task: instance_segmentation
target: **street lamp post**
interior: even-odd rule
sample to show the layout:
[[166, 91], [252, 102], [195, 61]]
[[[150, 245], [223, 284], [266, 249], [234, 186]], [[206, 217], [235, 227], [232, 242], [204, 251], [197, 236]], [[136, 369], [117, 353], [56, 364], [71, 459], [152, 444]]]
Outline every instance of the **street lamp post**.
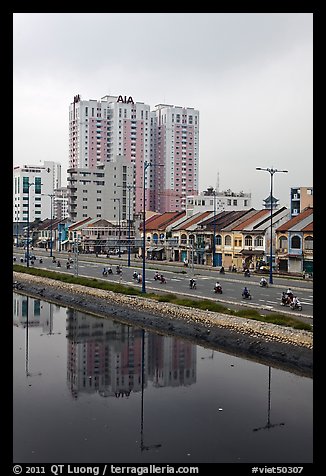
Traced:
[[50, 257], [54, 256], [53, 255], [53, 199], [55, 195], [53, 194], [43, 194], [50, 197], [50, 214], [51, 212], [50, 221]]
[[213, 261], [212, 266], [215, 267], [216, 265], [216, 217], [215, 219], [216, 211], [216, 192], [214, 189], [214, 213], [213, 232]]
[[19, 224], [18, 219], [18, 210], [19, 208], [17, 204], [15, 204], [16, 214], [16, 248], [18, 248], [18, 243], [19, 237], [18, 228]]
[[146, 255], [145, 257], [146, 251], [146, 223], [145, 214], [146, 216], [145, 210], [146, 212], [145, 204], [146, 192], [145, 194], [146, 188], [145, 190], [146, 182], [146, 171], [147, 169], [150, 165], [155, 166], [163, 166], [163, 164], [156, 164], [145, 161], [144, 160], [143, 169], [143, 243], [142, 256], [143, 260], [142, 267], [142, 293], [146, 293], [145, 279]]
[[110, 200], [116, 201], [117, 199], [118, 203], [118, 247], [119, 253], [118, 255], [120, 259], [121, 257], [121, 223], [121, 219], [120, 202], [120, 198], [114, 198]]
[[256, 170], [260, 170], [269, 172], [270, 176], [270, 261], [269, 266], [270, 264], [269, 277], [269, 283], [273, 285], [273, 279], [272, 260], [273, 254], [272, 237], [273, 207], [272, 199], [273, 197], [273, 175], [277, 172], [287, 173], [289, 171], [285, 170], [280, 170], [272, 168], [266, 168], [256, 167]]
[[133, 185], [128, 184], [130, 185], [121, 186], [119, 186], [124, 188], [124, 187], [128, 189], [128, 267], [130, 267], [131, 263], [131, 216], [130, 212], [131, 200], [131, 189], [135, 188], [137, 186]]
[[32, 185], [36, 185], [33, 183], [29, 183], [28, 181], [27, 186], [28, 199], [27, 202], [27, 242], [26, 247], [27, 257], [27, 267], [29, 267], [30, 256], [29, 255], [29, 242], [30, 224], [30, 202], [29, 204], [30, 198], [30, 193], [29, 195], [30, 188]]
[[142, 293], [146, 293], [145, 278], [145, 269], [146, 261], [145, 263], [146, 245], [146, 219], [145, 217], [146, 213], [145, 202], [146, 191], [145, 187], [146, 183], [145, 181], [146, 177], [146, 172], [147, 168], [152, 164], [150, 162], [144, 161], [143, 168], [143, 242], [142, 259], [143, 263], [142, 270]]

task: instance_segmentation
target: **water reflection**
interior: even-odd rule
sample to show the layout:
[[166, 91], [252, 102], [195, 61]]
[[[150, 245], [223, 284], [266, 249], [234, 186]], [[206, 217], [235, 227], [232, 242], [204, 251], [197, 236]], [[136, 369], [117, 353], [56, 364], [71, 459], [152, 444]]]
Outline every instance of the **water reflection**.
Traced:
[[146, 388], [149, 380], [157, 387], [190, 385], [196, 381], [196, 348], [193, 344], [170, 337], [165, 337], [145, 332], [141, 329], [134, 328], [114, 321], [103, 319], [97, 319], [75, 310], [67, 309], [67, 335], [68, 349], [67, 376], [69, 387], [74, 398], [78, 397], [81, 392], [96, 392], [105, 397], [129, 397], [132, 392], [139, 392]]
[[[54, 304], [14, 293], [14, 410], [14, 454], [17, 462], [165, 462], [169, 463], [194, 462], [286, 462], [295, 461], [310, 462], [312, 457], [311, 381], [279, 370], [196, 345], [178, 338], [155, 334], [108, 319], [97, 318], [72, 309], [63, 308]], [[33, 432], [35, 415], [42, 424]], [[23, 350], [25, 355], [25, 374], [22, 368]]]
[[257, 428], [254, 428], [253, 431], [257, 431], [266, 429], [270, 429], [278, 426], [282, 426], [286, 424], [284, 422], [271, 424], [271, 418], [270, 420], [271, 409], [271, 368], [269, 365], [268, 370], [268, 402], [267, 417], [267, 421], [265, 425], [261, 427]]

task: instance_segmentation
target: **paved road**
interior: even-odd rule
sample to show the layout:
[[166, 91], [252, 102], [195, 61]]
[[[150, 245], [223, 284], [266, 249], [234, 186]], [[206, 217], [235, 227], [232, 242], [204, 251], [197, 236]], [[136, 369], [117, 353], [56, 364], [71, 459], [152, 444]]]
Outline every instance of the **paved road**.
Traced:
[[[303, 318], [312, 324], [313, 314], [313, 285], [312, 281], [296, 280], [285, 277], [273, 277], [273, 284], [264, 289], [259, 286], [260, 276], [254, 275], [246, 279], [242, 273], [228, 273], [221, 275], [214, 269], [196, 266], [195, 269], [188, 268], [172, 263], [146, 262], [146, 291], [161, 291], [174, 293], [189, 297], [197, 297], [211, 299], [226, 304], [230, 307], [248, 306], [264, 310], [268, 312], [286, 312]], [[132, 277], [133, 271], [139, 271], [142, 275], [142, 260], [133, 260], [128, 268], [126, 259], [98, 257], [81, 254], [78, 258], [78, 276], [88, 276], [137, 287], [141, 289], [142, 285], [137, 283]], [[61, 260], [62, 268], [57, 268], [47, 252], [35, 251], [36, 257], [42, 256], [44, 261], [41, 265], [38, 260], [33, 265], [37, 267], [77, 274], [76, 265], [69, 270], [65, 267], [67, 253], [55, 255]], [[290, 287], [301, 301], [303, 308], [301, 312], [293, 311], [287, 307], [281, 306], [281, 292]], [[245, 285], [250, 289], [252, 296], [252, 301], [242, 300], [241, 293]], [[166, 284], [159, 283], [153, 279], [156, 270], [163, 273], [167, 280]], [[103, 266], [112, 265], [114, 275], [102, 276]], [[222, 284], [223, 294], [215, 294], [213, 290], [216, 279]], [[194, 274], [197, 284], [197, 290], [192, 290], [189, 286], [189, 280]], [[121, 263], [123, 270], [122, 276], [115, 275], [115, 267], [116, 263]], [[17, 258], [17, 263], [21, 263], [19, 259], [23, 255], [23, 251], [14, 250], [14, 254]], [[76, 258], [72, 253], [72, 259]]]

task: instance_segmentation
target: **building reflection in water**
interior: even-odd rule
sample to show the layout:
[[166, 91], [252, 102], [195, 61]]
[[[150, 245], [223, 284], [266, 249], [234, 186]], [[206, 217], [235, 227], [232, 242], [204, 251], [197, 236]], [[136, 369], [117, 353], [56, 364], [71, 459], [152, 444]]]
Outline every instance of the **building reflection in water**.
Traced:
[[68, 308], [67, 313], [67, 329], [68, 351], [67, 380], [73, 396], [77, 399], [79, 392], [97, 392], [102, 396], [129, 397], [132, 392], [142, 392], [147, 386], [149, 381], [156, 387], [190, 385], [196, 382], [196, 346], [188, 342], [184, 342], [177, 338], [160, 336], [107, 319], [96, 318]]

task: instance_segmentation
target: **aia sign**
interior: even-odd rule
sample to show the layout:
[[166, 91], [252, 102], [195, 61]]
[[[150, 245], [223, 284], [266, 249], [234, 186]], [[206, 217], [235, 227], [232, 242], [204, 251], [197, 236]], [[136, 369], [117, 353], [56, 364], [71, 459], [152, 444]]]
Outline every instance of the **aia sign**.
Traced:
[[130, 95], [127, 99], [127, 96], [125, 96], [119, 95], [117, 101], [118, 102], [124, 103], [127, 104], [134, 104], [133, 98]]

